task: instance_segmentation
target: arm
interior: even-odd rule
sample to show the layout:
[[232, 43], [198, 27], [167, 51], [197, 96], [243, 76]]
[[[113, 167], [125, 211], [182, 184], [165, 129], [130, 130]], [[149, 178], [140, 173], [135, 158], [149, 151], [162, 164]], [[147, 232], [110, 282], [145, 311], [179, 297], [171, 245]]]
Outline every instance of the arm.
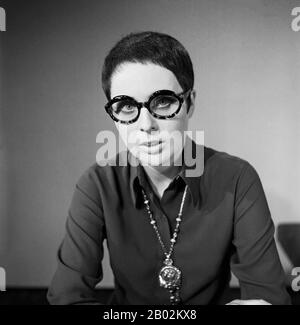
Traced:
[[64, 239], [58, 250], [57, 258], [58, 266], [47, 294], [47, 298], [50, 304], [101, 304], [95, 298], [95, 285], [102, 280], [103, 276], [101, 263], [103, 256], [103, 239], [106, 237], [105, 232], [105, 227], [101, 203], [97, 189], [89, 174], [85, 172], [76, 185], [70, 207], [66, 224], [66, 231]]
[[274, 226], [260, 179], [254, 168], [248, 162], [242, 172], [237, 183], [235, 205], [234, 232], [233, 244], [236, 250], [231, 262], [232, 271], [239, 279], [241, 291], [241, 300], [247, 300], [260, 299], [273, 304], [290, 304], [290, 298], [286, 290], [285, 283], [285, 276], [279, 258], [274, 239]]

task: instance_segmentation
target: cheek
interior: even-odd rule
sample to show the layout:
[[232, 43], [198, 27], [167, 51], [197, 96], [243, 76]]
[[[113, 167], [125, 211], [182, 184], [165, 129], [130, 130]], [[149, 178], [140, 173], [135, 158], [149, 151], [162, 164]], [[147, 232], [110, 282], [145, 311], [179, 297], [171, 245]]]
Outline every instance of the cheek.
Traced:
[[166, 130], [169, 132], [178, 131], [182, 132], [187, 129], [187, 124], [186, 119], [182, 118], [178, 118], [178, 119], [171, 120], [166, 123], [166, 124], [161, 126], [161, 130]]
[[130, 125], [125, 125], [119, 124], [117, 125], [116, 125], [119, 135], [119, 136], [123, 141], [125, 143], [126, 147], [130, 149], [131, 147], [135, 145], [135, 141], [137, 140], [136, 133], [137, 135], [136, 128]]

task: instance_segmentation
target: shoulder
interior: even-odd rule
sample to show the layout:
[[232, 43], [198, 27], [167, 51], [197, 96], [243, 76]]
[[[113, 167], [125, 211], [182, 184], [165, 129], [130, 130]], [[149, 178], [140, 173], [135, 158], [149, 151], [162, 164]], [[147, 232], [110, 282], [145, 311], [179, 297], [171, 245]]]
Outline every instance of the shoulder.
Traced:
[[98, 193], [102, 189], [108, 189], [118, 178], [123, 176], [127, 171], [128, 167], [127, 158], [127, 151], [122, 151], [112, 158], [105, 160], [97, 161], [85, 169], [80, 176], [77, 182], [76, 186], [79, 186], [80, 188], [89, 192], [98, 190]]
[[252, 181], [260, 179], [256, 170], [249, 161], [243, 158], [229, 153], [224, 151], [219, 151], [213, 148], [205, 147], [204, 156], [205, 162], [204, 175], [209, 176], [215, 177], [217, 182], [226, 181], [232, 181], [236, 184], [242, 180], [247, 181]]

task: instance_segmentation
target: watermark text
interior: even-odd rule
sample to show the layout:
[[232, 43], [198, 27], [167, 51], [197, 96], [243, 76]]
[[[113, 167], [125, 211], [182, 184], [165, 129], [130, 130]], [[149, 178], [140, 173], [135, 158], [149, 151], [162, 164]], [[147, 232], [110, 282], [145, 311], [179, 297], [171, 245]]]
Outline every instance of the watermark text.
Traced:
[[6, 273], [4, 268], [0, 267], [0, 291], [6, 291]]
[[294, 276], [294, 277], [291, 284], [292, 290], [296, 292], [299, 291], [300, 291], [300, 267], [294, 267], [292, 270], [291, 275]]
[[291, 15], [296, 17], [292, 20], [291, 25], [292, 30], [296, 32], [300, 31], [300, 7], [294, 7], [291, 12]]
[[[134, 132], [129, 134], [123, 132], [122, 135], [117, 137], [112, 131], [104, 130], [99, 132], [96, 138], [96, 143], [101, 144], [96, 154], [96, 161], [99, 166], [126, 166], [129, 164], [135, 168], [139, 164], [146, 166], [162, 166], [166, 167], [173, 166], [185, 166], [185, 175], [188, 177], [197, 177], [202, 175], [204, 166], [204, 131], [184, 131], [183, 133], [177, 130], [170, 132], [162, 130], [159, 135], [154, 138], [147, 138], [140, 139]], [[130, 159], [117, 160], [117, 154], [128, 149], [131, 153]]]
[[4, 8], [0, 7], [0, 31], [6, 31], [6, 13]]

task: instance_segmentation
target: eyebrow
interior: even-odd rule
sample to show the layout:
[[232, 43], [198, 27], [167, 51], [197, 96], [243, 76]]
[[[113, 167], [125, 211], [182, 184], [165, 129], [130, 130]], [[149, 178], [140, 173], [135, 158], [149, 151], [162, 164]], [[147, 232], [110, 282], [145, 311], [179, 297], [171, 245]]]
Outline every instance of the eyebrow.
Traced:
[[[164, 88], [162, 89], [158, 89], [149, 94], [149, 95], [146, 99], [147, 102], [151, 96], [155, 93], [159, 91], [166, 91], [164, 90], [175, 92], [173, 93], [177, 94], [177, 92], [173, 90]], [[119, 94], [121, 95], [117, 95], [111, 98], [112, 99], [122, 96], [130, 97], [131, 98], [138, 102], [141, 102], [134, 97], [126, 94]]]

